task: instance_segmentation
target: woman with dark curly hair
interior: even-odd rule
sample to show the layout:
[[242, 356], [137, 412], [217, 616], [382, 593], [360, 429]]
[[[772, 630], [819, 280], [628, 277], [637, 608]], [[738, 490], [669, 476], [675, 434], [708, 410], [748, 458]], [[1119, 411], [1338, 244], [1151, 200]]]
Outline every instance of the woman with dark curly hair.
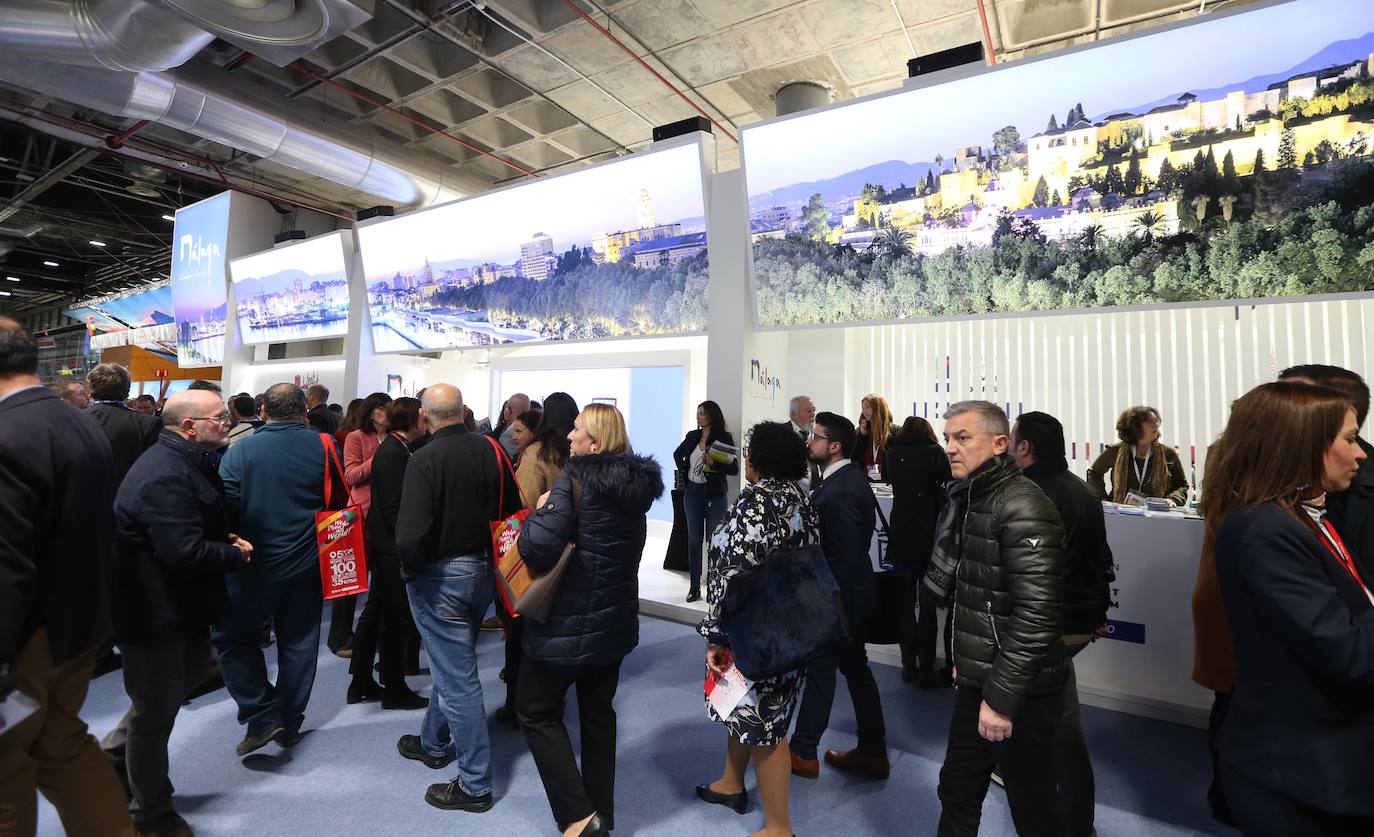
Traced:
[[[751, 429], [743, 452], [748, 483], [710, 539], [707, 593], [708, 615], [697, 629], [708, 641], [706, 660], [710, 675], [721, 676], [731, 667], [730, 638], [723, 633], [719, 610], [732, 579], [746, 568], [757, 566], [773, 552], [819, 542], [819, 516], [797, 483], [807, 472], [806, 446], [787, 423], [763, 422]], [[792, 835], [788, 806], [788, 789], [791, 773], [791, 758], [786, 739], [803, 677], [800, 670], [753, 682], [754, 704], [738, 706], [728, 717], [721, 718], [707, 701], [708, 715], [728, 728], [727, 760], [720, 779], [696, 789], [697, 795], [706, 802], [724, 805], [743, 815], [749, 800], [744, 785], [746, 767], [752, 757], [765, 816], [765, 827], [759, 834]]]
[[[1116, 430], [1121, 442], [1104, 449], [1087, 471], [1087, 481], [1101, 498], [1124, 503], [1129, 491], [1147, 497], [1163, 497], [1173, 506], [1183, 506], [1187, 500], [1188, 484], [1180, 459], [1174, 450], [1160, 443], [1162, 419], [1155, 407], [1135, 406], [1123, 411], [1116, 424]], [[1111, 491], [1106, 487], [1106, 474], [1111, 471]]]

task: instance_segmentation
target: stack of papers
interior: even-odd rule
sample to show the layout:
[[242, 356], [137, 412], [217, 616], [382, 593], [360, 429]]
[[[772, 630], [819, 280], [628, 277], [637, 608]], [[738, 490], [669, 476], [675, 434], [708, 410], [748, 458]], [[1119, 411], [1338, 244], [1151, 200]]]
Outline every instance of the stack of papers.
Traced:
[[716, 441], [707, 449], [707, 453], [712, 463], [722, 465], [731, 465], [737, 461], [739, 451], [737, 447], [725, 444], [722, 442]]

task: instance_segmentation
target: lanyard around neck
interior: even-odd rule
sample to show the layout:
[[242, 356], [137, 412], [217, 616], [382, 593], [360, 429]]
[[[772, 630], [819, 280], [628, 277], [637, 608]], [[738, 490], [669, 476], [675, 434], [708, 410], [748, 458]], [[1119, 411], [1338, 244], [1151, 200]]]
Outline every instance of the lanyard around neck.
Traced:
[[1362, 578], [1340, 536], [1324, 517], [1318, 520], [1318, 527], [1323, 536], [1322, 540], [1323, 544], [1341, 566], [1361, 588], [1361, 589], [1374, 605], [1374, 595]]
[[1137, 478], [1137, 488], [1144, 489], [1145, 478], [1148, 473], [1149, 466], [1153, 451], [1152, 447], [1147, 452], [1145, 456], [1143, 465], [1137, 463], [1133, 450], [1131, 456], [1131, 461], [1133, 469]]

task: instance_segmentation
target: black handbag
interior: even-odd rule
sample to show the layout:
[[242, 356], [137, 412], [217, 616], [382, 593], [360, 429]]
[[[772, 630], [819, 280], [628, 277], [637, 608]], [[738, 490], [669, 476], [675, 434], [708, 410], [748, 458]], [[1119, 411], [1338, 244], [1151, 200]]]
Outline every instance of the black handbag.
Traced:
[[720, 622], [723, 633], [728, 637], [736, 666], [748, 679], [756, 681], [802, 669], [808, 661], [849, 643], [849, 631], [840, 589], [818, 543], [803, 547], [778, 549], [754, 567], [743, 570], [731, 578], [720, 606]]

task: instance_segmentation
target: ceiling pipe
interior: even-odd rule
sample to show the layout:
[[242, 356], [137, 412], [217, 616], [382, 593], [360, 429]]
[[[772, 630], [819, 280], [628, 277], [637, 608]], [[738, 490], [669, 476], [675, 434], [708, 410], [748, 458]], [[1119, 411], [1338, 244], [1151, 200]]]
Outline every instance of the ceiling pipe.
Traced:
[[988, 61], [989, 65], [994, 65], [998, 64], [997, 52], [993, 40], [984, 3], [984, 0], [978, 0], [977, 3], [981, 20], [982, 27], [985, 37], [988, 49]]
[[0, 52], [53, 62], [122, 71], [161, 71], [183, 65], [215, 38], [180, 16], [141, 0], [5, 0], [0, 20]]
[[464, 176], [445, 165], [417, 162], [415, 151], [381, 136], [378, 130], [354, 125], [327, 114], [315, 102], [289, 101], [246, 89], [217, 68], [192, 64], [173, 72], [111, 73], [90, 68], [42, 63], [0, 53], [0, 79], [39, 92], [117, 116], [154, 121], [403, 206], [427, 206], [464, 196], [487, 187], [484, 181]]

